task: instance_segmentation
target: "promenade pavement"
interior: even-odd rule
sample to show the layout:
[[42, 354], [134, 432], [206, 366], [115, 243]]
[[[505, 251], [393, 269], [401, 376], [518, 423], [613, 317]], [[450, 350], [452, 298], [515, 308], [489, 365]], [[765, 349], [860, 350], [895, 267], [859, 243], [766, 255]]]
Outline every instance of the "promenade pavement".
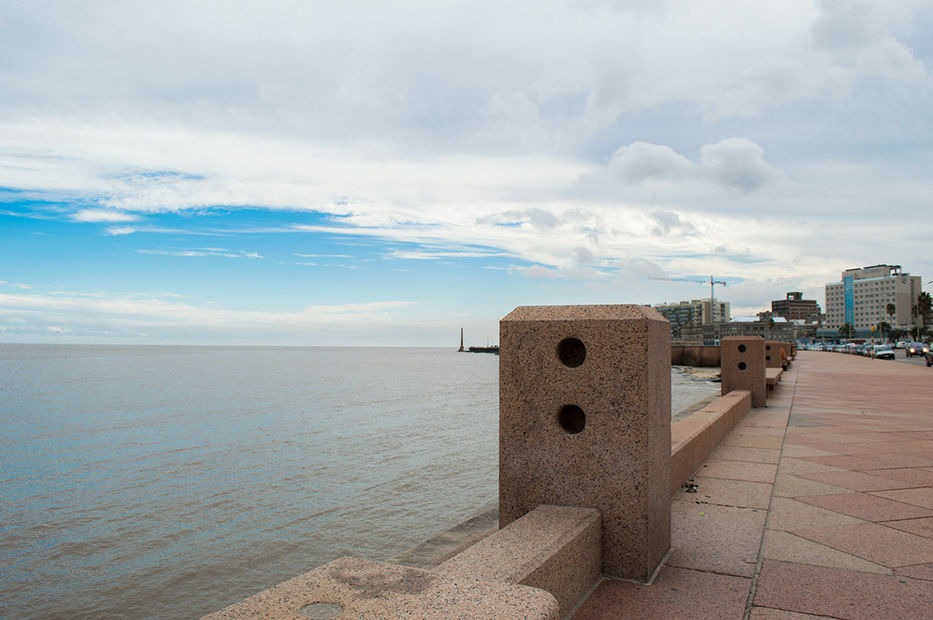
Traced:
[[576, 620], [639, 618], [720, 618], [762, 620], [800, 620], [812, 618], [881, 619], [933, 619], [933, 368], [825, 352], [801, 352], [763, 408], [753, 409], [696, 472], [697, 493], [679, 493], [672, 504], [672, 553], [651, 586], [604, 578], [572, 616]]

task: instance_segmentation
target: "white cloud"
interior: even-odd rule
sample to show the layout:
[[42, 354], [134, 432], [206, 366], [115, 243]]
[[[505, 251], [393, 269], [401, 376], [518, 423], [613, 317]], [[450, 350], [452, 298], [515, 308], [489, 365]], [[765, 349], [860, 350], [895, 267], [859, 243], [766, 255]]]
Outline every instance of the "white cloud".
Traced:
[[779, 178], [779, 172], [764, 160], [762, 147], [749, 140], [740, 138], [731, 138], [713, 145], [704, 145], [700, 152], [700, 167], [703, 173], [725, 186], [747, 192], [755, 191]]
[[638, 184], [649, 181], [684, 182], [694, 180], [706, 181], [728, 188], [748, 192], [755, 191], [777, 180], [781, 173], [765, 161], [763, 148], [751, 141], [743, 138], [730, 138], [714, 144], [701, 146], [699, 162], [694, 163], [668, 146], [638, 142], [617, 149], [611, 158], [610, 167], [624, 182]]
[[274, 341], [289, 334], [310, 337], [336, 329], [342, 334], [349, 329], [363, 331], [403, 323], [401, 311], [413, 304], [407, 301], [384, 301], [358, 304], [316, 305], [292, 312], [264, 312], [200, 307], [175, 300], [170, 294], [159, 297], [98, 293], [62, 292], [26, 294], [0, 294], [0, 315], [10, 329], [9, 336], [16, 335], [16, 326], [30, 324], [30, 332], [19, 330], [23, 336], [35, 335], [41, 331], [72, 335], [77, 338], [107, 334], [124, 340], [153, 341], [184, 340], [193, 336], [207, 343], [220, 334], [225, 337], [239, 333], [241, 338]]
[[114, 211], [95, 209], [82, 209], [73, 214], [70, 218], [77, 222], [92, 223], [112, 223], [133, 222], [139, 219], [138, 215]]

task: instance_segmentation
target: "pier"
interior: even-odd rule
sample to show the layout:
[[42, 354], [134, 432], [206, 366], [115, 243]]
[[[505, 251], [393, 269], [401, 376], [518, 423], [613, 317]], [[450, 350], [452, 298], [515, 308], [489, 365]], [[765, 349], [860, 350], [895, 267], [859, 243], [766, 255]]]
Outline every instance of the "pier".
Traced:
[[[670, 349], [669, 335], [652, 311], [633, 306], [519, 308], [503, 320], [500, 374], [500, 494], [498, 527], [487, 518], [451, 537], [452, 551], [432, 540], [431, 553], [407, 554], [418, 561], [381, 563], [344, 557], [212, 615], [218, 618], [249, 617], [371, 617], [570, 618], [581, 620], [627, 618], [729, 618], [759, 620], [801, 620], [812, 617], [860, 619], [928, 617], [933, 598], [933, 371], [921, 366], [832, 353], [803, 351], [782, 361], [775, 344], [759, 339], [724, 339], [722, 346], [723, 396], [671, 425], [663, 382]], [[627, 352], [644, 351], [644, 360]]]
[[933, 369], [842, 354], [802, 351], [768, 397], [766, 408], [753, 408], [721, 442], [694, 474], [695, 492], [680, 491], [672, 501], [672, 553], [651, 586], [604, 578], [572, 615], [575, 620], [622, 618], [725, 618], [769, 620], [823, 617], [872, 620], [929, 617], [933, 604]]

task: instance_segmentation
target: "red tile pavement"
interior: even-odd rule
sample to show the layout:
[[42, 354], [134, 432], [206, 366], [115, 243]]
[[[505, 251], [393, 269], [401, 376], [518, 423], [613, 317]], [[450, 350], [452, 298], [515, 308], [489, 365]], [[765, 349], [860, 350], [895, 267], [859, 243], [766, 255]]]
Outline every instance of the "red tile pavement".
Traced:
[[869, 521], [877, 522], [904, 519], [914, 519], [933, 516], [933, 511], [916, 506], [864, 493], [854, 493], [850, 494], [840, 494], [797, 497], [799, 501]]
[[765, 560], [757, 580], [754, 602], [757, 606], [853, 620], [917, 620], [930, 617], [933, 601], [933, 584], [928, 581], [896, 576], [891, 576], [769, 560]]
[[[603, 580], [589, 598], [573, 616], [575, 620], [616, 620], [627, 618], [669, 620], [673, 618], [743, 618], [752, 580], [744, 578], [670, 567], [665, 567], [651, 586], [610, 579]], [[683, 614], [689, 609], [689, 615]]]
[[933, 618], [933, 412], [933, 372], [926, 367], [823, 352], [802, 352], [770, 396], [767, 408], [754, 409], [695, 474], [701, 484], [697, 494], [676, 496], [672, 509], [672, 554], [652, 586], [604, 579], [577, 611], [573, 618], [728, 618], [758, 620], [800, 620], [819, 617], [859, 619]]

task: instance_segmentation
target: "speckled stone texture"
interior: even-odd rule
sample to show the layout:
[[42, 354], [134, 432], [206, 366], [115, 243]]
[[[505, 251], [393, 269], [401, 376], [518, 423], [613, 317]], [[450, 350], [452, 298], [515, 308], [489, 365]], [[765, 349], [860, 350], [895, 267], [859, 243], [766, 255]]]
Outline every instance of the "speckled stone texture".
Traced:
[[765, 340], [760, 337], [724, 337], [720, 344], [722, 358], [721, 375], [721, 393], [725, 395], [734, 390], [749, 390], [752, 394], [752, 407], [759, 408], [766, 406], [767, 392], [765, 350]]
[[543, 505], [438, 566], [433, 572], [440, 576], [455, 579], [469, 578], [526, 585], [548, 591], [558, 599], [562, 615], [566, 615], [593, 587], [601, 574], [601, 541], [600, 515], [596, 509]]
[[672, 461], [671, 494], [679, 492], [700, 466], [727, 435], [733, 430], [736, 425], [751, 409], [751, 393], [746, 390], [735, 390], [712, 401], [698, 411], [672, 424]]
[[556, 620], [561, 617], [556, 599], [545, 591], [525, 586], [467, 579], [457, 580], [446, 579], [424, 570], [351, 558], [341, 558], [255, 595], [239, 603], [204, 617], [209, 620], [259, 618], [274, 618], [278, 620], [307, 620], [311, 618], [341, 620], [384, 620], [390, 618], [418, 618], [442, 620], [461, 618], [496, 620], [505, 619], [525, 619]]
[[602, 516], [602, 570], [605, 575], [645, 582], [650, 579], [670, 548], [670, 473], [671, 469], [670, 390], [670, 330], [668, 321], [652, 308], [632, 305], [518, 307], [500, 321], [500, 526], [505, 526], [542, 504], [596, 508]]
[[782, 347], [779, 341], [769, 341], [765, 341], [765, 364], [767, 368], [782, 368]]

